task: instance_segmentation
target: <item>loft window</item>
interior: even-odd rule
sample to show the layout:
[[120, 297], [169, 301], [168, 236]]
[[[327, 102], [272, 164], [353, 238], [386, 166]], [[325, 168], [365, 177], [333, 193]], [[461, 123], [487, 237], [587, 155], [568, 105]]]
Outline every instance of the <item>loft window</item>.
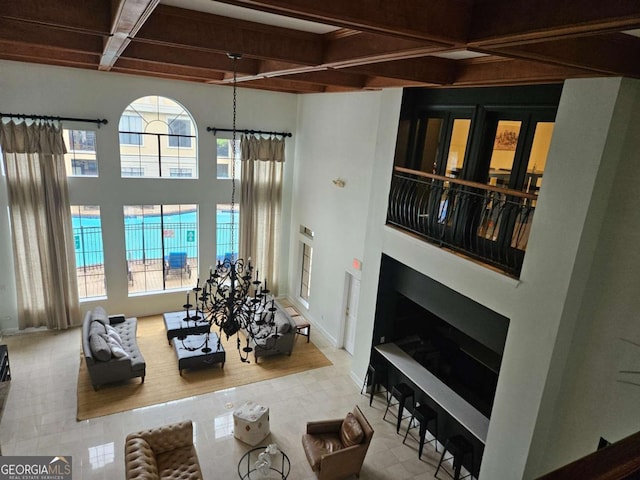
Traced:
[[63, 136], [67, 152], [64, 156], [67, 174], [67, 176], [83, 176], [94, 177], [98, 176], [96, 145], [96, 132], [89, 130], [79, 130], [63, 129]]

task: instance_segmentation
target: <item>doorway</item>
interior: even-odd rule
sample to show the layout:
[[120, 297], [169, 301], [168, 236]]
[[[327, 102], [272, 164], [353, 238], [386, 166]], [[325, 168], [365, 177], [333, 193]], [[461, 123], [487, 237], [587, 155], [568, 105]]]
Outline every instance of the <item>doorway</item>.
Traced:
[[357, 316], [360, 285], [360, 280], [348, 272], [346, 275], [346, 293], [344, 315], [343, 347], [349, 354], [353, 355], [355, 344], [356, 322]]

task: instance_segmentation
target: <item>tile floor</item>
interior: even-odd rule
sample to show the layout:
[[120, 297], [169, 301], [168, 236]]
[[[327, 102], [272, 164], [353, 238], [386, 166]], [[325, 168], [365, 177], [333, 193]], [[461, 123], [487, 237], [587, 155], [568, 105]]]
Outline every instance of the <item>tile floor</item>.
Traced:
[[361, 480], [432, 480], [439, 456], [431, 444], [426, 446], [421, 461], [417, 457], [417, 444], [409, 439], [404, 446], [389, 415], [386, 422], [382, 419], [385, 407], [384, 394], [380, 394], [369, 408], [368, 397], [360, 394], [360, 388], [350, 376], [350, 357], [345, 351], [331, 347], [316, 328], [311, 340], [334, 362], [331, 366], [272, 380], [80, 422], [76, 421], [76, 386], [80, 357], [80, 328], [54, 333], [34, 333], [3, 337], [2, 343], [8, 343], [13, 381], [0, 429], [0, 444], [4, 455], [72, 455], [74, 480], [89, 479], [124, 479], [124, 439], [128, 433], [186, 419], [193, 419], [195, 443], [205, 479], [233, 480], [238, 478], [237, 463], [250, 447], [235, 439], [232, 430], [232, 410], [249, 398], [269, 406], [271, 434], [264, 443], [276, 443], [291, 458], [290, 480], [309, 480], [316, 479], [305, 458], [300, 441], [307, 420], [343, 417], [357, 403], [373, 426], [375, 433], [360, 476]]

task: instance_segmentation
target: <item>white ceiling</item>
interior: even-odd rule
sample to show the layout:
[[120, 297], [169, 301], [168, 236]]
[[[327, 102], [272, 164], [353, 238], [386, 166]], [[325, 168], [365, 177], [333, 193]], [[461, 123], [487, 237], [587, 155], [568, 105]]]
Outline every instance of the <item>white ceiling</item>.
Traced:
[[297, 19], [287, 17], [217, 2], [212, 0], [161, 0], [160, 3], [165, 5], [233, 18], [274, 26], [287, 28], [302, 31], [318, 34], [322, 34], [337, 30], [338, 27]]

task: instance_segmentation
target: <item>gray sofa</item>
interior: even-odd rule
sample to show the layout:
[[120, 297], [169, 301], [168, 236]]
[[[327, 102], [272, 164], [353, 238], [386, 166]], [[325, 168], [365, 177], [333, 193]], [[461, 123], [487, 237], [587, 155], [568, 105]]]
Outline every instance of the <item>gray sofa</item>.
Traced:
[[97, 390], [101, 385], [126, 380], [132, 378], [141, 377], [143, 384], [144, 382], [146, 367], [145, 361], [138, 347], [136, 339], [137, 321], [136, 317], [126, 318], [122, 315], [107, 316], [106, 312], [101, 307], [97, 307], [92, 311], [88, 311], [85, 316], [82, 327], [82, 341], [84, 357], [93, 387]]
[[242, 333], [250, 338], [250, 345], [253, 349], [256, 363], [260, 357], [285, 354], [290, 356], [295, 345], [296, 329], [296, 323], [279, 303], [275, 300], [274, 305], [277, 309], [275, 316], [275, 321], [277, 328], [277, 338], [274, 332], [265, 339], [253, 339], [245, 329]]

